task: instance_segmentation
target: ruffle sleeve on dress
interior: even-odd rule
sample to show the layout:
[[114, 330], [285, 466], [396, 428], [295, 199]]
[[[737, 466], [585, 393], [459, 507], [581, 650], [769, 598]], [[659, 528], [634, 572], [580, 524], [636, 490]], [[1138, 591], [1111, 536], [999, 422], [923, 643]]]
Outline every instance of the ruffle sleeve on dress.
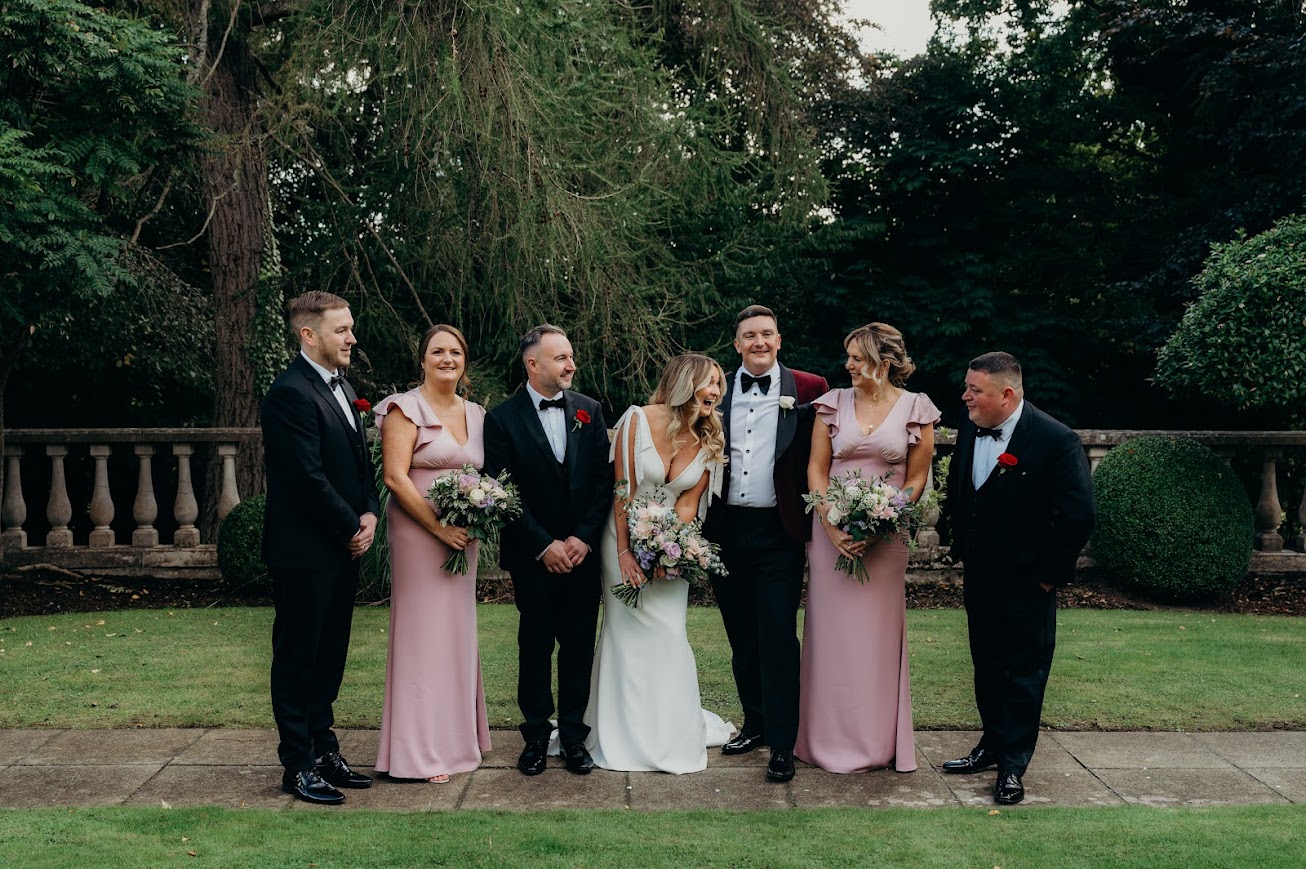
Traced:
[[417, 426], [417, 438], [414, 447], [414, 453], [433, 440], [442, 426], [438, 417], [421, 396], [418, 388], [407, 392], [390, 395], [373, 407], [373, 413], [378, 429], [383, 429], [385, 416], [396, 409]]
[[648, 422], [640, 406], [631, 406], [617, 422], [613, 439], [610, 446], [609, 461], [615, 462], [618, 449], [625, 449], [629, 436], [627, 432], [629, 426], [634, 425], [634, 449], [633, 466], [626, 469], [628, 475], [633, 475], [633, 479], [628, 479], [629, 490], [633, 493], [644, 480], [641, 457], [644, 450], [652, 446]]
[[830, 438], [834, 438], [838, 434], [840, 409], [842, 394], [845, 390], [835, 389], [829, 391], [813, 401], [813, 407], [817, 417], [828, 426]]
[[908, 419], [906, 425], [909, 445], [914, 445], [921, 440], [920, 427], [926, 424], [937, 424], [941, 417], [940, 412], [928, 396], [922, 393], [913, 395], [912, 404], [908, 413]]

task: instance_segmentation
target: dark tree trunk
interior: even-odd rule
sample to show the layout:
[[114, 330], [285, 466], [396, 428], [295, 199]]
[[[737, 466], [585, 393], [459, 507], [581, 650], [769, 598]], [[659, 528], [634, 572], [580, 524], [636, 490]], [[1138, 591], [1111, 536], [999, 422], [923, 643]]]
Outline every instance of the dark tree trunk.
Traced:
[[[215, 320], [213, 425], [221, 427], [257, 427], [259, 406], [251, 344], [255, 334], [257, 290], [265, 253], [264, 229], [269, 221], [267, 165], [257, 111], [257, 69], [249, 54], [249, 16], [238, 14], [223, 45], [222, 35], [229, 27], [232, 0], [216, 0], [209, 5], [208, 37], [209, 53], [198, 76], [204, 91], [202, 102], [204, 122], [217, 137], [203, 163], [203, 186], [206, 205], [211, 211], [207, 234]], [[243, 449], [237, 461], [237, 483], [242, 498], [263, 491], [262, 451], [256, 442]], [[205, 539], [212, 541], [216, 523], [216, 495], [220, 484], [221, 462], [213, 461], [209, 465], [204, 523]]]

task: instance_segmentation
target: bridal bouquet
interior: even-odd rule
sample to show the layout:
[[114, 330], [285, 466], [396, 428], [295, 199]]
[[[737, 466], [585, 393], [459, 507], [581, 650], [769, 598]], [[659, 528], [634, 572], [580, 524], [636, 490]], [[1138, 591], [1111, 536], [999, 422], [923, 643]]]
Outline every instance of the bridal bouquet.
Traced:
[[[809, 513], [819, 504], [828, 504], [826, 520], [833, 526], [850, 535], [855, 542], [873, 539], [888, 539], [909, 531], [916, 511], [910, 501], [911, 489], [899, 489], [887, 483], [887, 475], [883, 477], [863, 478], [858, 469], [832, 479], [824, 495], [813, 492], [803, 496]], [[841, 555], [836, 563], [836, 568], [864, 583], [869, 579], [862, 560]]]
[[[686, 523], [679, 519], [674, 508], [675, 498], [658, 486], [648, 493], [632, 500], [626, 513], [630, 537], [630, 549], [641, 569], [651, 581], [658, 566], [664, 570], [664, 579], [683, 579], [691, 583], [700, 583], [712, 574], [726, 576], [726, 570], [720, 558], [719, 547], [703, 538], [700, 520]], [[628, 607], [638, 606], [641, 590], [622, 582], [611, 587], [612, 594]]]
[[[428, 489], [427, 496], [434, 506], [442, 526], [454, 525], [465, 528], [470, 539], [497, 542], [502, 527], [508, 522], [521, 515], [523, 509], [516, 486], [508, 481], [506, 473], [500, 478], [483, 475], [471, 464], [465, 464], [458, 470], [452, 470], [439, 474]], [[455, 550], [443, 565], [443, 569], [453, 574], [464, 575], [468, 568], [465, 550]]]

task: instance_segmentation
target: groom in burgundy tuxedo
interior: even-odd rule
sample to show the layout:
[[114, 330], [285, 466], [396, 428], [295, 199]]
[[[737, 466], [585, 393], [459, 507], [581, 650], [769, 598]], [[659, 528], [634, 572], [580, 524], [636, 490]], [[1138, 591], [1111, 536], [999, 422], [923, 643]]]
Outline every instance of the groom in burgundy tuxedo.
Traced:
[[775, 315], [769, 308], [753, 304], [737, 315], [734, 345], [743, 365], [730, 377], [720, 406], [729, 454], [723, 485], [726, 496], [711, 508], [705, 532], [720, 545], [728, 576], [711, 580], [731, 646], [733, 673], [745, 715], [739, 735], [722, 746], [723, 754], [743, 754], [768, 744], [773, 751], [765, 778], [782, 783], [794, 777], [793, 753], [798, 723], [800, 649], [796, 620], [801, 594], [806, 542], [810, 539], [811, 523], [803, 502], [813, 420], [812, 401], [829, 390], [825, 378], [785, 367], [777, 361], [781, 340]]
[[307, 802], [339, 805], [345, 798], [336, 788], [366, 788], [372, 780], [352, 770], [339, 753], [332, 708], [342, 683], [361, 557], [372, 545], [379, 507], [373, 467], [355, 394], [343, 375], [352, 358], [354, 321], [344, 298], [314, 290], [289, 301], [289, 320], [300, 341], [301, 352], [271, 386], [261, 408], [267, 493], [262, 554], [271, 574], [275, 612], [271, 682], [272, 707], [280, 738], [278, 753], [284, 768], [283, 790]]
[[993, 799], [1002, 806], [1020, 802], [1024, 796], [1022, 778], [1035, 749], [1043, 699], [1055, 647], [1057, 587], [1073, 581], [1076, 561], [1094, 526], [1095, 508], [1088, 462], [1077, 434], [1024, 400], [1021, 367], [1011, 354], [993, 351], [970, 361], [963, 395], [969, 418], [958, 432], [947, 488], [953, 538], [952, 557], [964, 563], [964, 594], [977, 704], [984, 733], [970, 755], [943, 763], [944, 772], [966, 774], [998, 767]]

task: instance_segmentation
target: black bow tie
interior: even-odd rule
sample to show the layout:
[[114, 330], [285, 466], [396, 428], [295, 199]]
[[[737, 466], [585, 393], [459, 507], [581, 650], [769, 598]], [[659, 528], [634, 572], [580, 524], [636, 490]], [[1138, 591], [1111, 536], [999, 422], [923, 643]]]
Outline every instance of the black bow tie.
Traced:
[[1003, 431], [999, 428], [991, 428], [977, 427], [975, 438], [991, 437], [995, 440], [1001, 440], [1003, 436]]
[[766, 394], [769, 390], [771, 382], [771, 374], [763, 375], [759, 377], [755, 377], [744, 371], [741, 375], [741, 392], [747, 394], [755, 383], [759, 388], [760, 394]]
[[551, 400], [547, 399], [541, 399], [538, 406], [540, 410], [545, 410], [551, 408], [565, 410], [565, 398], [561, 396]]
[[328, 387], [333, 390], [337, 388], [343, 389], [345, 383], [345, 379], [344, 375], [340, 373], [335, 373], [328, 381]]

